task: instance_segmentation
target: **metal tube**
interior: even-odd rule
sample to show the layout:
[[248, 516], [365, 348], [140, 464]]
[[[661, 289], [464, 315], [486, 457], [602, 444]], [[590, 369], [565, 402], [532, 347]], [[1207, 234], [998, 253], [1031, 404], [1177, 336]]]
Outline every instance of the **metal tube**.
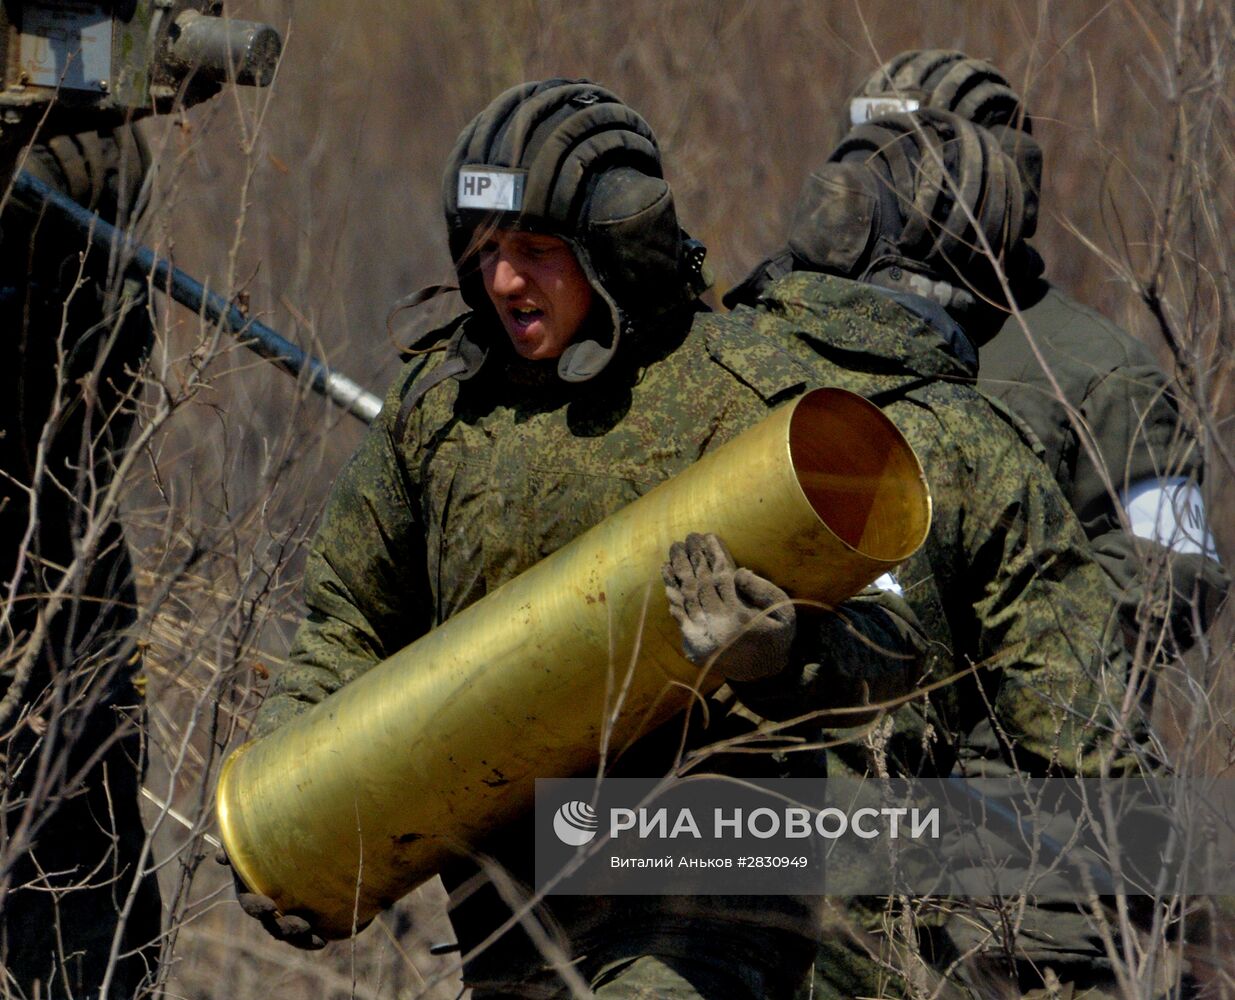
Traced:
[[[250, 888], [274, 898], [284, 910], [311, 914], [315, 931], [336, 938], [350, 933], [354, 911], [362, 922], [438, 871], [445, 860], [531, 808], [535, 778], [577, 775], [595, 768], [606, 733], [615, 748], [684, 709], [691, 688], [708, 693], [722, 682], [684, 660], [679, 630], [669, 613], [659, 572], [671, 543], [694, 531], [716, 531], [740, 563], [773, 580], [792, 596], [839, 603], [913, 553], [929, 528], [930, 501], [923, 473], [909, 445], [882, 412], [861, 397], [840, 389], [819, 389], [788, 405], [590, 530], [270, 735], [241, 747], [225, 762], [218, 790], [218, 823], [231, 863]], [[612, 699], [626, 685], [620, 713]]]
[[217, 323], [241, 339], [244, 345], [296, 377], [305, 369], [312, 388], [366, 423], [371, 423], [380, 411], [383, 401], [342, 374], [327, 368], [324, 364], [259, 321], [247, 316], [237, 307], [216, 293], [208, 292], [202, 284], [117, 228], [23, 170], [14, 180], [13, 193], [35, 203], [45, 202], [56, 210], [88, 239], [95, 239], [126, 262], [126, 270], [145, 279], [183, 305]]
[[217, 83], [235, 82], [246, 85], [267, 86], [273, 78], [281, 51], [281, 38], [273, 28], [266, 24], [208, 15], [192, 10], [185, 10], [177, 17], [171, 30], [168, 53], [170, 62], [183, 73], [193, 72]]

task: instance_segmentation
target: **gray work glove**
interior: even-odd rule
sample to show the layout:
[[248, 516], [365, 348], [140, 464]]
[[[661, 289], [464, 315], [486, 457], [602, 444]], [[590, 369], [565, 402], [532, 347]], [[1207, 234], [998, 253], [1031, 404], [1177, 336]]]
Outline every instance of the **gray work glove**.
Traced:
[[226, 867], [232, 876], [237, 902], [247, 915], [259, 921], [265, 930], [275, 939], [304, 950], [318, 950], [325, 947], [326, 941], [314, 932], [310, 922], [299, 916], [282, 913], [270, 897], [250, 891], [231, 866], [225, 850], [220, 849], [215, 860]]
[[671, 613], [682, 630], [684, 655], [699, 667], [712, 664], [721, 675], [732, 681], [749, 681], [774, 676], [787, 668], [796, 630], [796, 612], [787, 594], [769, 581], [744, 568], [737, 568], [730, 553], [716, 535], [691, 533], [684, 542], [673, 543], [662, 571]]

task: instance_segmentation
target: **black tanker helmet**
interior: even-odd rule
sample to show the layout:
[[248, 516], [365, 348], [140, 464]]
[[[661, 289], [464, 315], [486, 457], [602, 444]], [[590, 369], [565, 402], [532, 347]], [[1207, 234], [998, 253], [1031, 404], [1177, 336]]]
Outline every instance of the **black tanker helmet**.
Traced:
[[444, 203], [450, 248], [464, 299], [475, 311], [491, 310], [476, 258], [476, 239], [487, 227], [524, 229], [560, 237], [570, 245], [595, 292], [607, 306], [611, 323], [590, 323], [559, 359], [558, 372], [565, 381], [578, 382], [592, 378], [609, 362], [625, 329], [694, 299], [702, 290], [703, 247], [680, 230], [655, 135], [645, 121], [611, 92], [586, 80], [553, 79], [514, 87], [498, 97], [465, 128], [450, 156], [444, 178]]
[[956, 115], [927, 109], [889, 115], [853, 128], [822, 167], [806, 178], [790, 227], [789, 248], [796, 268], [819, 270], [926, 296], [950, 307], [997, 296], [995, 273], [983, 242], [1002, 260], [1023, 238], [1024, 201], [1018, 169], [989, 132]]
[[891, 114], [912, 112], [927, 108], [950, 112], [988, 129], [1018, 168], [1025, 199], [1023, 237], [1029, 239], [1035, 231], [1042, 177], [1042, 152], [1032, 133], [1032, 121], [1021, 99], [1001, 72], [990, 63], [954, 50], [930, 49], [902, 51], [870, 75], [849, 101], [847, 127], [860, 125]]

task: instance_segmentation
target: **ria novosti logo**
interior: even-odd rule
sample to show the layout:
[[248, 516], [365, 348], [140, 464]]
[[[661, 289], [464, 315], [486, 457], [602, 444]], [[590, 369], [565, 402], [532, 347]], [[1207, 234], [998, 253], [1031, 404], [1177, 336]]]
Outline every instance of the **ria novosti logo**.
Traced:
[[596, 835], [598, 827], [598, 820], [595, 810], [586, 802], [574, 800], [563, 804], [554, 815], [553, 824], [554, 831], [559, 840], [566, 845], [576, 847], [582, 846], [592, 841]]

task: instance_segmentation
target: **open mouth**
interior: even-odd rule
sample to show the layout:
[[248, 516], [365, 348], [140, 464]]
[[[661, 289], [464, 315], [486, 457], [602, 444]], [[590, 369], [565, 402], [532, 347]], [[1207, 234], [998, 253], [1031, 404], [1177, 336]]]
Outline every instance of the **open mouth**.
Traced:
[[508, 311], [514, 328], [520, 331], [526, 331], [533, 324], [544, 316], [543, 310], [532, 307], [513, 307]]

